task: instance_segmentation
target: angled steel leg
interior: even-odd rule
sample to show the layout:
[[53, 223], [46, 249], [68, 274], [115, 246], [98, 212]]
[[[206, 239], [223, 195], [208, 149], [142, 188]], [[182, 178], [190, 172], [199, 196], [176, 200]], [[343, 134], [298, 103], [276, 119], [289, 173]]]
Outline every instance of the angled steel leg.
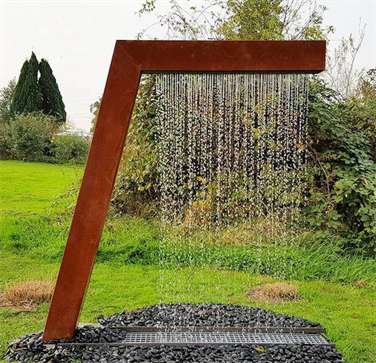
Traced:
[[140, 77], [140, 71], [123, 56], [121, 47], [116, 46], [105, 91], [103, 97], [95, 131], [77, 202], [69, 235], [55, 289], [43, 337], [44, 342], [54, 339], [72, 338], [91, 273], [108, 208], [131, 116]]

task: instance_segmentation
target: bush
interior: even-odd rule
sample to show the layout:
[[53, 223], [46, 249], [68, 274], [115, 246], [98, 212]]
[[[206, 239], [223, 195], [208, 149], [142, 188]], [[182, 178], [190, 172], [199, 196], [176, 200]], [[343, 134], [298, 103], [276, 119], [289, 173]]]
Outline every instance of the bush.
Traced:
[[375, 138], [375, 131], [371, 128], [360, 103], [354, 108], [354, 100], [343, 100], [336, 98], [335, 94], [322, 83], [315, 83], [313, 88], [310, 107], [311, 126], [310, 135], [311, 166], [309, 170], [311, 188], [309, 193], [306, 220], [312, 227], [320, 232], [323, 238], [334, 233], [344, 238], [353, 246], [375, 251], [376, 247], [376, 164], [373, 162], [371, 140]]
[[146, 75], [141, 81], [126, 143], [113, 195], [112, 204], [117, 212], [121, 214], [127, 213], [133, 215], [148, 217], [154, 216], [156, 212], [155, 204], [158, 199], [158, 192], [156, 146], [156, 122], [157, 124], [156, 111], [155, 96], [153, 92], [155, 79], [154, 76]]
[[13, 143], [12, 130], [11, 125], [7, 124], [1, 124], [0, 127], [0, 158], [3, 159], [8, 159], [13, 157]]
[[85, 162], [87, 157], [90, 145], [90, 140], [84, 137], [76, 135], [61, 135], [56, 137], [53, 144], [53, 151], [56, 157], [57, 158], [64, 161], [73, 161], [81, 163]]
[[18, 115], [7, 125], [2, 125], [1, 127], [0, 148], [1, 156], [7, 158], [14, 158], [22, 160], [35, 160], [50, 155], [50, 146], [55, 127], [53, 117], [45, 115], [41, 113], [33, 113], [35, 114], [22, 115]]
[[59, 125], [54, 117], [40, 113], [34, 113], [32, 114], [18, 115], [8, 123], [0, 124], [0, 157], [3, 159], [17, 159], [27, 161], [35, 161], [53, 163], [65, 161], [85, 162], [87, 157], [90, 144], [90, 139], [76, 135], [61, 135], [54, 138], [54, 134], [58, 131]]

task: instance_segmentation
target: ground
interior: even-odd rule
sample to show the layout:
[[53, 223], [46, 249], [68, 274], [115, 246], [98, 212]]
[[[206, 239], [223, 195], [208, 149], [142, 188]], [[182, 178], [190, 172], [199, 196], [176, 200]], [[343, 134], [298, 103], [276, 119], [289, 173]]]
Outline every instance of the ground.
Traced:
[[[219, 302], [255, 306], [320, 322], [328, 330], [328, 336], [337, 346], [348, 362], [359, 363], [376, 363], [376, 298], [374, 281], [370, 278], [374, 271], [370, 268], [372, 261], [344, 257], [342, 262], [338, 256], [331, 267], [322, 266], [322, 270], [328, 270], [332, 276], [324, 279], [328, 274], [316, 267], [315, 276], [307, 277], [308, 273], [286, 273], [287, 281], [298, 288], [300, 300], [276, 304], [249, 301], [246, 293], [253, 287], [261, 283], [284, 282], [280, 274], [266, 271], [260, 275], [248, 270], [193, 267], [161, 268], [154, 263], [147, 264], [139, 249], [130, 247], [139, 243], [147, 244], [156, 240], [154, 228], [146, 222], [124, 217], [118, 220], [111, 219], [107, 222], [103, 237], [103, 241], [80, 319], [81, 322], [95, 322], [98, 315], [112, 313], [161, 302]], [[22, 281], [35, 280], [55, 280], [69, 225], [71, 204], [75, 197], [74, 188], [81, 176], [83, 168], [66, 165], [56, 165], [0, 161], [1, 183], [1, 260], [0, 267], [1, 291]], [[24, 311], [1, 307], [1, 356], [4, 354], [7, 344], [19, 335], [43, 329], [48, 310], [48, 303], [34, 309]], [[358, 278], [364, 275], [366, 281], [359, 283]], [[307, 250], [299, 247], [303, 256]], [[295, 280], [290, 276], [302, 276]], [[296, 271], [302, 268], [297, 264]]]

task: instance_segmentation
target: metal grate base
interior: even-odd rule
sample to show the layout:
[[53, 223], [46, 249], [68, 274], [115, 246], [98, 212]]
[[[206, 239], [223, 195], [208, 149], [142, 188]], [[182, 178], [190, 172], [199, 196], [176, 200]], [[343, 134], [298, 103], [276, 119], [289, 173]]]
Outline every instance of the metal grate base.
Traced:
[[133, 327], [129, 326], [116, 326], [107, 328], [110, 329], [121, 330], [129, 332], [227, 332], [258, 333], [294, 333], [317, 334], [325, 334], [326, 330], [322, 326], [316, 327], [227, 327], [205, 326], [193, 326], [189, 327], [185, 326], [178, 326], [170, 327], [172, 326], [147, 327], [137, 326]]
[[182, 331], [178, 332], [150, 331], [128, 331], [124, 340], [113, 342], [93, 343], [83, 342], [46, 344], [46, 348], [53, 348], [57, 346], [105, 346], [115, 346], [119, 347], [134, 346], [157, 346], [161, 345], [176, 346], [199, 345], [199, 346], [208, 345], [231, 345], [238, 344], [261, 345], [297, 345], [301, 344], [310, 345], [327, 345], [334, 346], [329, 342], [320, 334], [286, 333], [261, 333], [226, 331], [198, 331], [192, 332]]
[[236, 332], [130, 332], [126, 334], [126, 339], [121, 342], [122, 345], [200, 345], [247, 344], [258, 344], [262, 345], [275, 344], [298, 344], [321, 345], [329, 344], [327, 340], [322, 336], [318, 334], [277, 333], [258, 333]]

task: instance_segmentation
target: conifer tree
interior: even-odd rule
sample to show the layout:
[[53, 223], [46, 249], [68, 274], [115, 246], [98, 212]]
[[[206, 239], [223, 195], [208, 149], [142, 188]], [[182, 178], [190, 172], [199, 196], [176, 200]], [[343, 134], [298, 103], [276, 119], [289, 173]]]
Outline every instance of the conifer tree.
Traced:
[[52, 70], [47, 60], [43, 59], [39, 64], [39, 68], [40, 76], [39, 83], [40, 89], [42, 93], [42, 98], [43, 112], [54, 116], [58, 119], [62, 121], [66, 121], [66, 115], [65, 106], [57, 83]]
[[11, 107], [11, 115], [30, 113], [37, 112], [42, 110], [42, 95], [40, 91], [40, 87], [38, 81], [38, 60], [33, 52], [29, 60], [24, 62], [21, 71], [20, 75], [19, 80], [16, 86], [14, 96]]
[[29, 66], [29, 62], [27, 59], [23, 64], [20, 74], [19, 79], [15, 88], [13, 99], [10, 108], [10, 112], [12, 116], [13, 116], [18, 113], [22, 113], [23, 108], [25, 104], [25, 100], [23, 96], [23, 93], [24, 85], [26, 81], [28, 73]]

